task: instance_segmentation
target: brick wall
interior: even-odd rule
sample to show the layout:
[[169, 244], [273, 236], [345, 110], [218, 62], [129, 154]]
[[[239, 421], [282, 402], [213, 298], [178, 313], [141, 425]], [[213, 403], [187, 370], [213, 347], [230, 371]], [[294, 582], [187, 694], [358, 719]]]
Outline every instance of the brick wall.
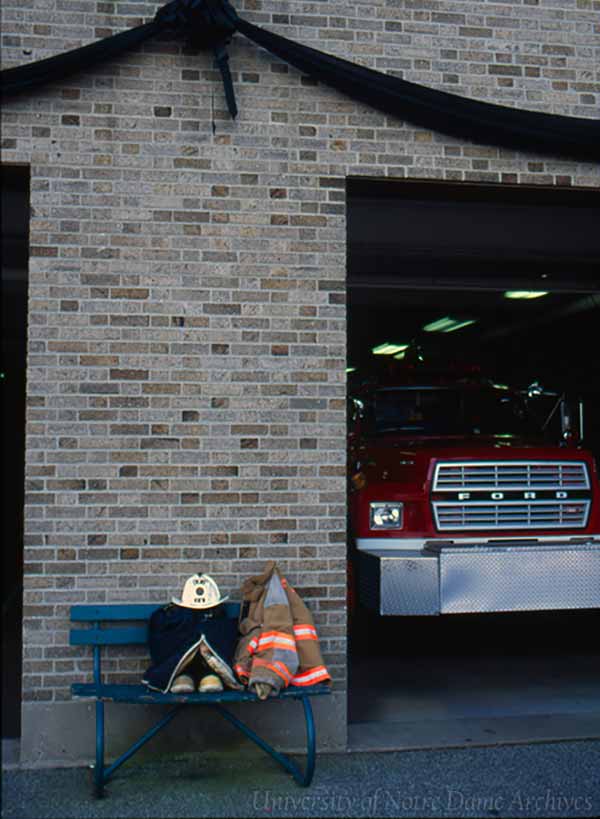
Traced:
[[[3, 112], [3, 161], [32, 166], [24, 631], [24, 714], [36, 704], [69, 699], [68, 684], [88, 667], [67, 644], [66, 617], [69, 604], [86, 601], [164, 601], [193, 570], [209, 571], [234, 596], [243, 578], [274, 558], [313, 608], [338, 692], [345, 686], [345, 177], [360, 175], [551, 185], [599, 185], [598, 166], [462, 142], [385, 116], [313, 82], [237, 35], [229, 51], [241, 115], [233, 123], [226, 112], [221, 82], [209, 56], [189, 53], [177, 40], [164, 40], [7, 105]], [[247, 1], [235, 5], [247, 19], [313, 46], [418, 83], [475, 98], [537, 110], [581, 116], [599, 116], [600, 3], [594, 0], [510, 0], [501, 3], [440, 0], [377, 0], [366, 2]], [[158, 7], [153, 4], [55, 0], [43, 4], [3, 1], [3, 67], [41, 59], [148, 20]], [[115, 655], [114, 670], [137, 679], [145, 657]]]

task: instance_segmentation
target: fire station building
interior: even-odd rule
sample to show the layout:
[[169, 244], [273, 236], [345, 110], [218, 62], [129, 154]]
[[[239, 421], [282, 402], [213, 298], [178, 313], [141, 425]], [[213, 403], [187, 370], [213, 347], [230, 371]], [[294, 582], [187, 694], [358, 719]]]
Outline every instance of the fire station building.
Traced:
[[[237, 33], [227, 48], [239, 114], [232, 119], [212, 53], [190, 48], [181, 37], [159, 37], [113, 58], [3, 102], [2, 112], [4, 483], [3, 738], [17, 744], [20, 761], [30, 765], [82, 763], [93, 757], [93, 704], [71, 697], [71, 683], [90, 679], [92, 655], [69, 643], [69, 609], [74, 603], [168, 602], [193, 572], [208, 572], [234, 601], [244, 580], [273, 559], [312, 610], [334, 691], [314, 704], [320, 749], [351, 748], [354, 726], [373, 719], [357, 701], [375, 691], [386, 674], [368, 661], [348, 684], [347, 559], [347, 373], [376, 342], [397, 341], [424, 304], [435, 319], [469, 302], [471, 354], [480, 346], [479, 328], [497, 316], [490, 294], [513, 289], [551, 291], [553, 310], [535, 305], [535, 317], [510, 315], [522, 336], [503, 337], [520, 382], [559, 367], [547, 351], [559, 334], [570, 363], [559, 364], [597, 400], [597, 364], [574, 352], [598, 327], [600, 163], [470, 141], [384, 113], [318, 82]], [[424, 87], [513, 108], [584, 118], [598, 118], [600, 30], [596, 0], [380, 0], [368, 1], [238, 0], [235, 11], [245, 19], [302, 44]], [[144, 0], [125, 3], [54, 0], [43, 4], [4, 0], [2, 54], [5, 69], [40, 60], [101, 40], [152, 19], [159, 6]], [[228, 731], [193, 708], [188, 722], [175, 725], [148, 748], [182, 751], [231, 741]], [[295, 703], [245, 705], [248, 721], [291, 750], [303, 744]], [[112, 754], [155, 718], [156, 710], [114, 705], [106, 713]], [[141, 648], [113, 650], [107, 667], [114, 681], [138, 682], [150, 660]], [[483, 229], [477, 219], [489, 205], [495, 214]], [[535, 363], [528, 369], [523, 337], [529, 338]], [[396, 628], [399, 653], [407, 624]]]

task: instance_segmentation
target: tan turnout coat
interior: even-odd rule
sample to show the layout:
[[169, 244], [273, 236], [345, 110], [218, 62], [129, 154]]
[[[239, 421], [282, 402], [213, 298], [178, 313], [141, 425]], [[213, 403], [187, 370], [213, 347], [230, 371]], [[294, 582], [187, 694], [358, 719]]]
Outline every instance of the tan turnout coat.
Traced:
[[267, 683], [277, 691], [288, 686], [306, 686], [332, 681], [324, 664], [312, 615], [297, 593], [280, 573], [274, 561], [269, 561], [263, 574], [249, 578], [242, 584], [242, 618], [240, 622], [240, 639], [237, 645], [234, 660], [234, 670], [240, 680], [250, 686], [256, 683]]

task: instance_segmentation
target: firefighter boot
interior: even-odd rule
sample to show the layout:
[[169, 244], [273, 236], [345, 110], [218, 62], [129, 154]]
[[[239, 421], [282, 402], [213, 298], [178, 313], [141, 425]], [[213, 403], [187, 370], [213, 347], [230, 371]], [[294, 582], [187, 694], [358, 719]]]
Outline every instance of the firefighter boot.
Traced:
[[201, 693], [215, 693], [223, 691], [223, 684], [219, 678], [219, 677], [214, 674], [208, 674], [201, 678], [198, 687], [198, 691]]
[[194, 693], [195, 690], [194, 681], [188, 674], [182, 674], [177, 676], [171, 685], [170, 690], [171, 693], [182, 694]]

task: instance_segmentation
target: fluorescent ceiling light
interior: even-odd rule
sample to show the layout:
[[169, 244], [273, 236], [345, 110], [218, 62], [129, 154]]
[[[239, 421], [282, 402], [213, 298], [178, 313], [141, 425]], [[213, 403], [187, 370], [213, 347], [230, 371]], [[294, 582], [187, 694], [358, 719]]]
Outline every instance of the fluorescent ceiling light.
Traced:
[[406, 350], [404, 350], [394, 355], [394, 359], [399, 360], [401, 360], [405, 358], [406, 354]]
[[456, 321], [449, 317], [445, 317], [430, 323], [424, 326], [423, 329], [427, 332], [432, 332], [441, 331], [446, 328], [453, 325]]
[[458, 321], [451, 326], [441, 331], [447, 333], [452, 332], [473, 324], [477, 321], [475, 320], [465, 320], [463, 321]]
[[408, 349], [409, 344], [395, 344], [386, 342], [373, 348], [372, 349], [372, 353], [376, 355], [392, 355], [403, 351]]
[[348, 374], [356, 371], [356, 368], [354, 367], [347, 367], [346, 369], [346, 373], [348, 373]]
[[475, 323], [476, 320], [472, 319], [465, 320], [455, 319], [447, 316], [436, 321], [430, 323], [424, 326], [423, 330], [427, 332], [452, 332]]
[[505, 298], [514, 299], [526, 299], [526, 300], [539, 298], [548, 295], [548, 291], [515, 290], [513, 291], [511, 290], [504, 293]]

